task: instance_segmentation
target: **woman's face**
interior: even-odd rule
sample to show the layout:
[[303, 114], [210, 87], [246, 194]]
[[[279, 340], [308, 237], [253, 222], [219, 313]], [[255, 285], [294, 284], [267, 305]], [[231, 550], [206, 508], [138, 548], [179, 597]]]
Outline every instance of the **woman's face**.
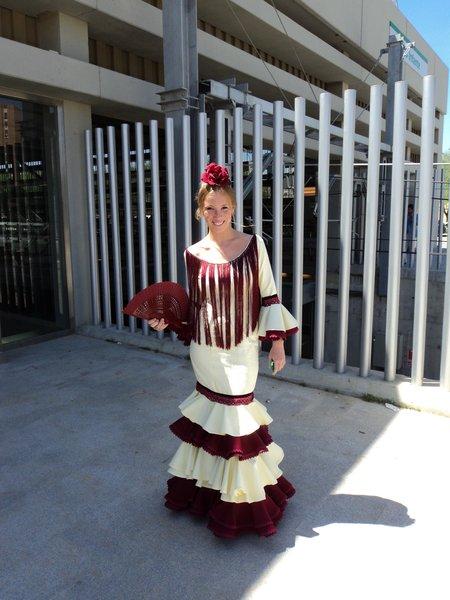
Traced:
[[223, 190], [219, 190], [215, 191], [212, 191], [206, 196], [202, 213], [210, 230], [213, 231], [222, 231], [231, 227], [231, 222], [234, 211], [231, 198]]

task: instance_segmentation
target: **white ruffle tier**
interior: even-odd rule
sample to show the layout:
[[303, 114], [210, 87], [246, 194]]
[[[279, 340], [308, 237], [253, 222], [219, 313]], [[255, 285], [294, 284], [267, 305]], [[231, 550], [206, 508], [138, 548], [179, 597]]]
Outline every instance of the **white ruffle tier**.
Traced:
[[261, 306], [260, 310], [258, 326], [258, 336], [265, 337], [266, 335], [267, 331], [286, 331], [299, 326], [299, 323], [283, 304], [279, 303], [275, 303], [268, 306]]
[[199, 425], [206, 431], [213, 434], [237, 436], [243, 436], [254, 432], [262, 425], [269, 425], [273, 420], [262, 403], [254, 398], [251, 403], [244, 405], [227, 405], [212, 401], [195, 389], [179, 406], [180, 412], [192, 422]]
[[169, 464], [168, 472], [176, 476], [189, 479], [196, 479], [196, 486], [214, 489], [221, 491], [221, 500], [234, 503], [249, 502], [257, 502], [266, 499], [264, 487], [268, 485], [273, 485], [282, 474], [279, 464], [284, 459], [284, 453], [281, 447], [272, 441], [267, 447], [267, 451], [260, 454], [256, 457], [241, 461], [237, 456], [227, 459], [209, 454], [201, 448], [196, 447], [186, 442], [182, 442]]

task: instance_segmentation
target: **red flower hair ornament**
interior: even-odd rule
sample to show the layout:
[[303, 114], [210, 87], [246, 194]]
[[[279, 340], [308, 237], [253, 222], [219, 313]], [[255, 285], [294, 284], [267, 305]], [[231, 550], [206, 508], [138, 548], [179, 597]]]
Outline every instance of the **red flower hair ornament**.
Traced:
[[201, 176], [201, 181], [208, 184], [212, 186], [217, 186], [226, 187], [231, 185], [231, 183], [228, 171], [226, 168], [218, 164], [211, 162], [205, 168]]

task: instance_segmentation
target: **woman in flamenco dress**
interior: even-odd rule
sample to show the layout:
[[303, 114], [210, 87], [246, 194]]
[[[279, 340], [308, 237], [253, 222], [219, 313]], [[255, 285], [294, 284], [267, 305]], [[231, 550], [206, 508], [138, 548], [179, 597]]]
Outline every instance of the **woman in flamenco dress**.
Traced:
[[[280, 303], [266, 247], [261, 235], [238, 232], [231, 226], [236, 202], [227, 169], [211, 162], [202, 174], [197, 200], [196, 218], [205, 218], [208, 228], [208, 235], [184, 251], [189, 288], [188, 336], [178, 336], [189, 346], [190, 358], [196, 379], [195, 389], [179, 406], [182, 416], [170, 425], [170, 430], [182, 441], [169, 464], [165, 506], [176, 511], [187, 510], [193, 514], [207, 518], [207, 526], [217, 537], [234, 538], [247, 531], [266, 537], [275, 533], [288, 500], [295, 492], [295, 487], [284, 477], [279, 465], [285, 455], [282, 448], [273, 441], [268, 429], [272, 420], [265, 407], [253, 396], [259, 365], [259, 339], [272, 341], [269, 359], [274, 361], [274, 374], [285, 366], [284, 338], [298, 331], [299, 324], [290, 312]], [[164, 320], [152, 319], [148, 323], [157, 331], [168, 326]]]

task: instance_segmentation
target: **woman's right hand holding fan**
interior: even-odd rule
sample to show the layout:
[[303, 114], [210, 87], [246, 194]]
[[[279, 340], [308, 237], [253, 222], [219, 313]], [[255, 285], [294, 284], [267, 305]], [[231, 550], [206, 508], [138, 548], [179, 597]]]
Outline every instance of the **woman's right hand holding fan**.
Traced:
[[164, 318], [158, 319], [155, 318], [148, 320], [149, 325], [153, 328], [158, 331], [160, 331], [164, 329], [168, 326], [168, 323], [165, 323]]

